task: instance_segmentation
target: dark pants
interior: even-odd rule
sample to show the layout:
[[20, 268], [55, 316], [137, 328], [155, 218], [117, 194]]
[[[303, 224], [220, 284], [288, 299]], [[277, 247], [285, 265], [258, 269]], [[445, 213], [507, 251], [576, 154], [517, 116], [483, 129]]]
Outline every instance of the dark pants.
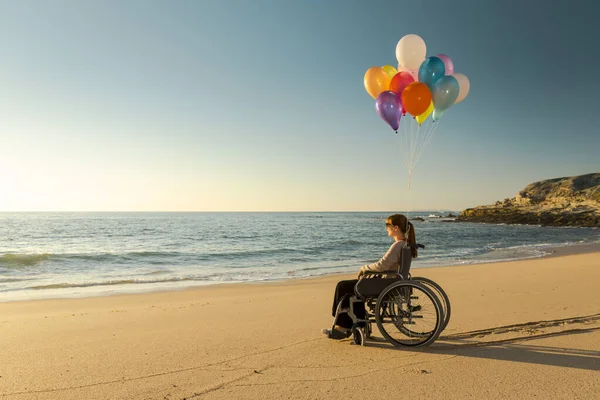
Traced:
[[[342, 307], [349, 307], [349, 296], [354, 295], [354, 288], [358, 280], [354, 279], [352, 280], [347, 280], [338, 282], [335, 291], [332, 310], [332, 316], [335, 316], [338, 304], [342, 299]], [[352, 327], [353, 322], [350, 316], [345, 312], [339, 314], [337, 318], [334, 322], [334, 325], [349, 329]], [[355, 302], [353, 311], [357, 317], [363, 319], [365, 316], [365, 310], [364, 303], [360, 302]]]

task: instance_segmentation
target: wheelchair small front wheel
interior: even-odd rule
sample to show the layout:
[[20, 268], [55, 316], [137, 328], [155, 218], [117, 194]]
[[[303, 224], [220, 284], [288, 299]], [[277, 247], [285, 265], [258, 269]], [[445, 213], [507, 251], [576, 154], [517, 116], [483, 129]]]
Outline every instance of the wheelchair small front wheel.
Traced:
[[352, 332], [353, 336], [353, 343], [360, 346], [365, 346], [365, 336], [366, 336], [364, 331], [363, 328], [357, 327], [358, 328], [353, 328]]
[[395, 346], [406, 346], [413, 347], [426, 346], [434, 342], [442, 330], [444, 315], [440, 301], [431, 289], [416, 281], [398, 281], [385, 288], [378, 297], [375, 309], [375, 315], [378, 328], [384, 337]]

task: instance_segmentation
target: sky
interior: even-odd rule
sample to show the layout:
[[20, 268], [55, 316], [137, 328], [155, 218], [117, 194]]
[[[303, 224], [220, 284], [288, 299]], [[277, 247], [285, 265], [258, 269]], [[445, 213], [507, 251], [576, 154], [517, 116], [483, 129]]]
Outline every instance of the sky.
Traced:
[[[406, 1], [292, 0], [64, 1], [0, 0], [0, 211], [372, 211], [459, 210], [511, 197], [533, 181], [600, 171], [600, 136], [596, 118], [600, 85], [598, 45], [590, 31], [600, 7], [587, 1], [502, 1], [458, 0]], [[466, 75], [472, 85], [467, 99], [446, 111], [413, 173], [410, 191], [399, 138], [376, 114], [374, 101], [363, 88], [363, 75], [372, 66], [397, 65], [395, 50], [400, 37], [413, 33], [425, 39], [428, 57], [443, 53], [452, 57], [456, 71]]]

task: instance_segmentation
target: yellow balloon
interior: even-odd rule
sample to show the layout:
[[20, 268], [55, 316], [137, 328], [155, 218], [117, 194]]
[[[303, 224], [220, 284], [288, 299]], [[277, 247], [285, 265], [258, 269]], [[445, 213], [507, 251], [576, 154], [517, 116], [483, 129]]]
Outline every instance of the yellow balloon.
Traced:
[[395, 67], [388, 65], [386, 65], [381, 68], [390, 76], [390, 79], [394, 77], [397, 73], [398, 72]]
[[434, 107], [433, 100], [426, 111], [420, 115], [416, 117], [417, 123], [418, 121], [419, 126], [426, 120], [433, 111], [434, 109]]
[[391, 79], [388, 73], [382, 68], [378, 66], [374, 66], [367, 70], [364, 76], [364, 85], [366, 90], [373, 98], [377, 98], [377, 97], [381, 92], [389, 90]]

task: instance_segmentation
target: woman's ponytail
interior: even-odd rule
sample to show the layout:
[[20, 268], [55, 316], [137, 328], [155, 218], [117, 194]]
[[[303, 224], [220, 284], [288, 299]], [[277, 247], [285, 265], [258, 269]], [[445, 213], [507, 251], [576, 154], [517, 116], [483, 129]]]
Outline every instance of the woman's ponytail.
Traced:
[[[414, 227], [412, 223], [408, 221], [408, 225], [409, 229], [407, 241], [411, 244], [416, 245], [416, 237]], [[417, 247], [411, 247], [411, 251], [413, 259], [418, 257]]]
[[[399, 227], [401, 231], [405, 236], [407, 242], [411, 244], [416, 245], [416, 239], [415, 230], [413, 225], [408, 219], [405, 215], [399, 214], [390, 215], [387, 220], [393, 225]], [[411, 253], [413, 258], [416, 258], [418, 256], [417, 247], [411, 247]]]

